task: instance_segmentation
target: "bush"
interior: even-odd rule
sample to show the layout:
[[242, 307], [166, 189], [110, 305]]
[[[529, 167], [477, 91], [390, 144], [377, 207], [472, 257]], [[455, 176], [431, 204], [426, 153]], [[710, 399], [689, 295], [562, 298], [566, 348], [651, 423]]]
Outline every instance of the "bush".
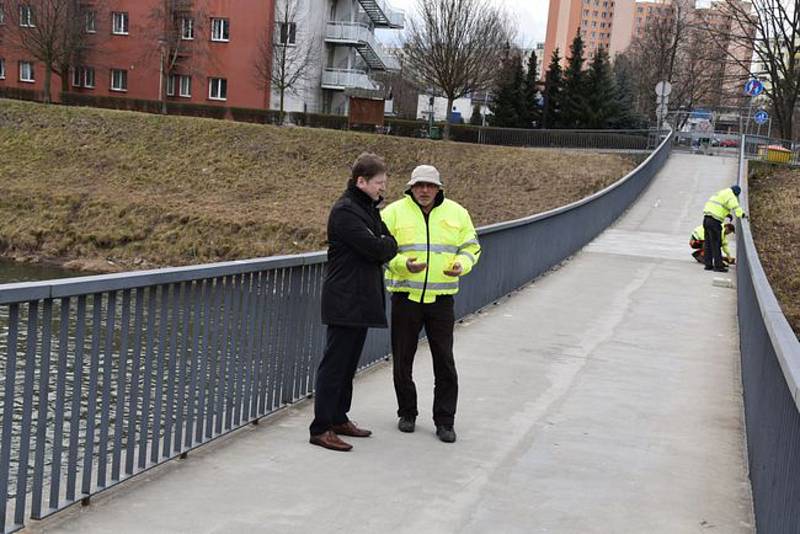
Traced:
[[385, 123], [386, 127], [388, 127], [390, 135], [395, 135], [405, 137], [422, 137], [421, 132], [424, 130], [427, 136], [427, 122], [423, 121], [391, 118], [386, 118]]
[[80, 93], [63, 92], [61, 96], [62, 103], [66, 105], [96, 107], [120, 110], [136, 111], [150, 113], [161, 113], [161, 103], [157, 101], [119, 97], [105, 96], [99, 96]]
[[44, 101], [44, 93], [41, 91], [37, 91], [28, 89], [9, 87], [0, 87], [0, 97], [14, 99], [30, 101]]
[[348, 116], [295, 112], [291, 112], [287, 114], [290, 123], [300, 126], [319, 128], [338, 129], [344, 130], [348, 129]]
[[279, 111], [275, 110], [245, 108], [231, 107], [230, 109], [231, 115], [234, 121], [255, 123], [264, 124], [272, 124], [276, 125], [280, 123], [280, 115]]
[[169, 114], [197, 117], [223, 119], [226, 117], [228, 109], [226, 107], [213, 105], [173, 102], [169, 102], [167, 108]]

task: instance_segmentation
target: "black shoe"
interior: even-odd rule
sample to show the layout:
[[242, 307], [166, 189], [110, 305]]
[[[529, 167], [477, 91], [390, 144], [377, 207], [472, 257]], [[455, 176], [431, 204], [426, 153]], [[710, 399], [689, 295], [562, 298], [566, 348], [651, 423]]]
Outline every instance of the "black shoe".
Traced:
[[713, 267], [709, 266], [705, 266], [704, 269], [706, 271], [712, 271], [713, 269]]
[[456, 434], [454, 430], [452, 425], [439, 425], [437, 427], [436, 434], [441, 441], [447, 443], [452, 443], [456, 441]]
[[720, 272], [725, 273], [729, 272], [729, 269], [726, 267], [717, 267], [713, 269], [716, 272]]
[[398, 429], [402, 432], [409, 433], [413, 433], [415, 430], [415, 418], [409, 417], [403, 417], [399, 419], [398, 425]]

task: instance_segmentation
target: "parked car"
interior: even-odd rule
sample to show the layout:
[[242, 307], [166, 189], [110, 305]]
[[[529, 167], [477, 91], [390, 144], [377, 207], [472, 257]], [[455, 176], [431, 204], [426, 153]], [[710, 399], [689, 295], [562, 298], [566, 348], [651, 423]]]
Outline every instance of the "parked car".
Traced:
[[725, 139], [720, 142], [720, 147], [738, 147], [738, 140], [734, 139]]

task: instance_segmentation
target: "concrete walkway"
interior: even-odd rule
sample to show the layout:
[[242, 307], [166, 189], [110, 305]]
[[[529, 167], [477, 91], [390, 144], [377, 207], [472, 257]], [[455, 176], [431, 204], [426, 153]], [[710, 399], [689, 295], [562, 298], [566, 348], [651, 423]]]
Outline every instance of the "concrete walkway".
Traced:
[[674, 154], [657, 180], [628, 214], [566, 265], [462, 325], [455, 335], [461, 387], [456, 444], [446, 446], [435, 438], [430, 417], [432, 374], [428, 353], [420, 353], [416, 373], [422, 411], [415, 435], [397, 432], [390, 367], [384, 365], [358, 378], [352, 417], [376, 433], [371, 439], [353, 440], [354, 452], [334, 453], [306, 444], [311, 403], [290, 409], [270, 423], [247, 429], [96, 498], [91, 506], [67, 512], [34, 527], [35, 531], [82, 533], [301, 533], [319, 531], [349, 533], [642, 533], [753, 532], [752, 505], [746, 469], [734, 290], [712, 284], [716, 273], [706, 273], [689, 255], [687, 238], [700, 221], [703, 201], [714, 191], [732, 182], [737, 167], [734, 159]]

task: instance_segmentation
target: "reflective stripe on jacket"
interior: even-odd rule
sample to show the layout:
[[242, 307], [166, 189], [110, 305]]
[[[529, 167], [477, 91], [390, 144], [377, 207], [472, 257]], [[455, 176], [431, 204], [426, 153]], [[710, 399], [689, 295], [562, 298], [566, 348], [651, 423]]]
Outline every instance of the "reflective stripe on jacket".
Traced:
[[[730, 253], [728, 237], [725, 232], [724, 227], [723, 228], [721, 237], [722, 241], [721, 247], [723, 252], [725, 256], [732, 257], [731, 253]], [[701, 225], [694, 229], [690, 239], [693, 239], [699, 241], [704, 241], [705, 236], [704, 227]]]
[[704, 207], [704, 214], [712, 217], [721, 222], [732, 212], [740, 219], [744, 214], [739, 204], [737, 197], [729, 187], [713, 195], [706, 203]]
[[[437, 295], [450, 295], [458, 293], [460, 279], [444, 274], [456, 262], [460, 263], [463, 271], [462, 276], [470, 272], [479, 259], [481, 251], [476, 232], [467, 210], [457, 203], [443, 197], [440, 191], [435, 205], [426, 218], [421, 208], [410, 194], [386, 207], [380, 214], [387, 227], [398, 243], [398, 253], [389, 263], [385, 275], [386, 288], [392, 292], [407, 292], [411, 301], [429, 303], [434, 302]], [[411, 258], [427, 263], [427, 268], [420, 273], [410, 273], [405, 263]]]

